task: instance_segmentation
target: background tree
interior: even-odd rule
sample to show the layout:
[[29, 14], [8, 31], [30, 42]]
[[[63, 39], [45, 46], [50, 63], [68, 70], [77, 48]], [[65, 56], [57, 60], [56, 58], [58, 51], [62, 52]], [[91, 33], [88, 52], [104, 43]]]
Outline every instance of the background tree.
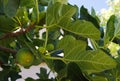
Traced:
[[120, 5], [119, 7], [120, 1], [118, 0], [107, 0], [108, 9], [102, 9], [99, 15], [99, 17], [101, 21], [102, 26], [106, 26], [105, 25], [110, 17], [110, 16], [114, 14], [115, 15], [118, 17], [120, 16]]

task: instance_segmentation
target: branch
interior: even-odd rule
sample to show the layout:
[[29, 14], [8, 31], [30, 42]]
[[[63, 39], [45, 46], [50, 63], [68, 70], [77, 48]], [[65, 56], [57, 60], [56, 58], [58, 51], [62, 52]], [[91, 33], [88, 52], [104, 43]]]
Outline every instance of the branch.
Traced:
[[17, 52], [17, 51], [12, 49], [1, 46], [0, 45], [0, 50], [8, 53], [16, 54]]
[[[23, 28], [20, 29], [20, 30], [13, 32], [7, 33], [3, 36], [0, 38], [0, 40], [5, 39], [12, 37], [16, 37], [22, 34], [24, 34], [28, 32], [34, 28], [35, 24], [33, 24], [31, 25], [25, 29]], [[8, 53], [16, 54], [17, 52], [18, 51], [8, 48], [4, 47], [0, 45], [0, 50]]]
[[22, 34], [24, 34], [28, 32], [34, 28], [35, 24], [34, 24], [32, 25], [31, 25], [25, 29], [23, 28], [22, 27], [19, 31], [7, 33], [3, 36], [0, 38], [0, 40], [12, 37], [16, 37]]

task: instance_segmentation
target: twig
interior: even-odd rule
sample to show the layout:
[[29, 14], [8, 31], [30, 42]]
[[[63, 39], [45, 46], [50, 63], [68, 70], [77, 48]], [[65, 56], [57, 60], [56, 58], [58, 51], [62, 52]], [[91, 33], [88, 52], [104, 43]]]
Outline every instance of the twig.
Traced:
[[28, 32], [34, 28], [35, 24], [34, 24], [32, 25], [31, 25], [25, 29], [23, 28], [22, 28], [18, 31], [17, 32], [13, 32], [7, 33], [0, 38], [0, 40], [12, 37], [16, 37], [20, 35], [20, 34], [24, 34]]
[[0, 50], [8, 53], [16, 54], [17, 52], [18, 51], [8, 48], [4, 47], [0, 45]]
[[[31, 25], [25, 29], [21, 28], [19, 31], [7, 33], [0, 38], [0, 40], [5, 39], [12, 37], [16, 37], [22, 34], [24, 34], [28, 32], [34, 28], [35, 24]], [[0, 50], [8, 53], [16, 54], [17, 52], [18, 51], [8, 48], [4, 47], [0, 45]]]

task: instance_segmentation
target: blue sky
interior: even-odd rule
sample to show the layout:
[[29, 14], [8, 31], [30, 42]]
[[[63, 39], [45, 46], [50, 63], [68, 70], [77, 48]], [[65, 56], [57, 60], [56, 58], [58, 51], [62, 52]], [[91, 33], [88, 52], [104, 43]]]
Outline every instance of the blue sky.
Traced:
[[80, 8], [82, 4], [83, 5], [88, 9], [90, 10], [92, 6], [96, 11], [100, 12], [99, 11], [103, 8], [108, 8], [106, 1], [107, 0], [68, 0], [71, 4], [75, 4], [79, 6]]

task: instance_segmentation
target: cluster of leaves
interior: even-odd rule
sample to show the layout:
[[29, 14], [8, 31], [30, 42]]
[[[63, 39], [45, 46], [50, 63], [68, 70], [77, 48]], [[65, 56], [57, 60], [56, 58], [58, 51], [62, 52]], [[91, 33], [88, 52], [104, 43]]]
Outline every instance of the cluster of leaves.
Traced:
[[[42, 68], [40, 74], [36, 74], [41, 78], [37, 80], [35, 80], [31, 78], [26, 79], [26, 81], [89, 81], [87, 80], [94, 81], [111, 81], [120, 80], [120, 70], [119, 72], [120, 61], [119, 63], [120, 56], [114, 57], [109, 50], [108, 46], [109, 46], [110, 42], [113, 42], [117, 44], [120, 44], [120, 34], [119, 21], [114, 15], [112, 16], [111, 17], [107, 23], [105, 33], [104, 32], [102, 27], [100, 27], [100, 22], [93, 8], [91, 14], [88, 13], [87, 9], [82, 6], [79, 12], [79, 8], [75, 5], [74, 6], [67, 3], [67, 0], [0, 0], [0, 60], [1, 66], [3, 69], [0, 73], [0, 81], [7, 81], [9, 77], [12, 81], [14, 81], [20, 77], [21, 76], [17, 74], [20, 72], [18, 65], [20, 64], [16, 61], [16, 56], [18, 51], [23, 48], [25, 48], [29, 49], [34, 56], [34, 60], [32, 64], [33, 65], [37, 65], [41, 63], [41, 62], [45, 62], [48, 66], [50, 70], [57, 73], [56, 77], [53, 79], [49, 79], [49, 74], [47, 74], [46, 70]], [[40, 36], [40, 31], [43, 32]], [[29, 67], [25, 67], [25, 68], [29, 68], [30, 66]], [[63, 54], [62, 56], [59, 54]]]

